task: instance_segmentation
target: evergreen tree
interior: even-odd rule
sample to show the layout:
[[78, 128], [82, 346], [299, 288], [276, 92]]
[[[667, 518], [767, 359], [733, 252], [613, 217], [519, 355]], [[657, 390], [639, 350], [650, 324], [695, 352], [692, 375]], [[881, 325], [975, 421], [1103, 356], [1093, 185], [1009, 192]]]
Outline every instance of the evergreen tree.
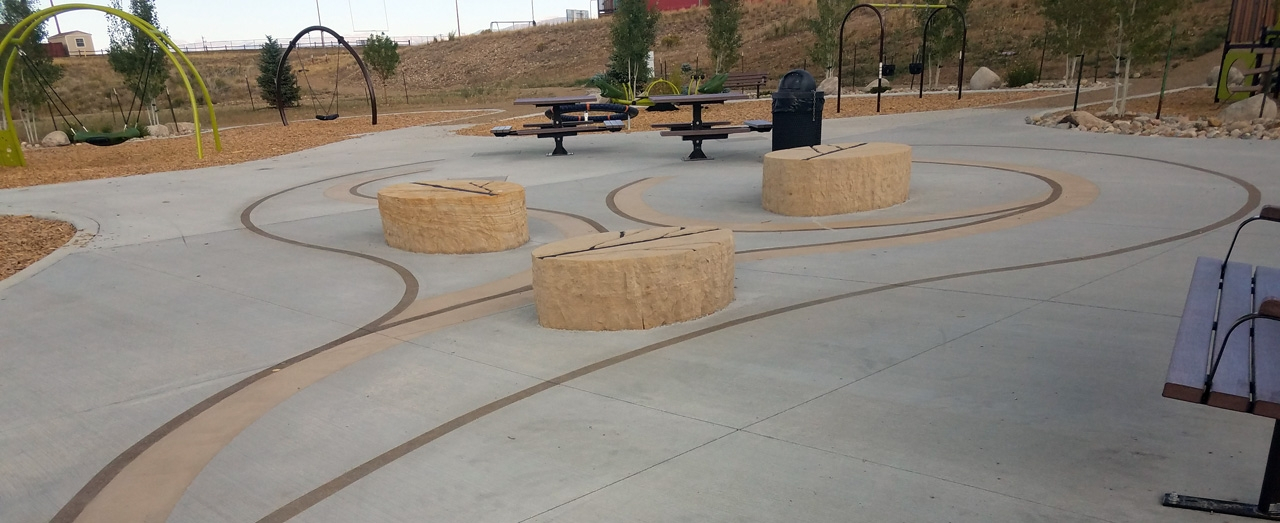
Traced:
[[267, 42], [262, 45], [258, 59], [258, 69], [260, 74], [257, 78], [257, 84], [260, 90], [260, 96], [271, 107], [277, 107], [277, 99], [286, 107], [296, 106], [301, 98], [301, 94], [296, 74], [293, 72], [291, 64], [285, 62], [280, 77], [279, 91], [277, 92], [276, 74], [283, 51], [281, 44], [271, 36], [267, 35]]
[[611, 33], [613, 47], [606, 75], [616, 84], [630, 84], [633, 78], [638, 83], [645, 83], [649, 80], [648, 55], [654, 44], [657, 34], [657, 25], [661, 14], [655, 10], [650, 10], [646, 0], [617, 0], [612, 22]]
[[367, 40], [361, 54], [368, 67], [372, 68], [379, 77], [385, 90], [387, 80], [395, 75], [400, 59], [398, 52], [398, 43], [384, 34], [372, 36]]
[[[53, 63], [42, 42], [46, 37], [45, 27], [42, 23], [17, 49], [27, 57], [19, 57], [11, 83], [10, 100], [27, 111], [37, 111], [47, 103], [46, 95], [36, 76], [40, 77], [51, 86], [65, 74], [63, 68]], [[32, 0], [3, 0], [0, 4], [0, 20], [6, 27], [12, 27], [33, 13]], [[7, 55], [0, 58], [4, 60], [9, 59]]]
[[731, 71], [736, 66], [740, 58], [739, 51], [742, 45], [742, 38], [739, 30], [739, 26], [742, 16], [741, 0], [710, 0], [710, 14], [708, 22], [708, 42], [716, 72], [718, 73]]
[[823, 68], [827, 77], [832, 76], [837, 61], [840, 28], [845, 16], [854, 4], [854, 0], [817, 0], [815, 17], [809, 20], [810, 29], [815, 37], [815, 42], [810, 51], [810, 57], [814, 64]]
[[[150, 102], [164, 90], [168, 77], [168, 60], [166, 55], [144, 31], [116, 17], [109, 17], [110, 46], [108, 53], [108, 62], [112, 69], [123, 77], [125, 87], [144, 102]], [[130, 0], [130, 13], [158, 28], [159, 26], [154, 0]], [[121, 9], [121, 0], [112, 0], [112, 7]]]

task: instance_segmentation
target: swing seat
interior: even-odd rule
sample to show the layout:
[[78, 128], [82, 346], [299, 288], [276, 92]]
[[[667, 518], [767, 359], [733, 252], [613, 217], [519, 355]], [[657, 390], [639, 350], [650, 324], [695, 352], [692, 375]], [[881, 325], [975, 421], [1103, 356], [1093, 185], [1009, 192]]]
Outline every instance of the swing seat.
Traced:
[[321, 115], [319, 114], [315, 115], [315, 119], [323, 121], [331, 121], [335, 120], [339, 118], [339, 113], [332, 113], [334, 114]]
[[80, 132], [74, 133], [70, 140], [74, 143], [85, 143], [96, 146], [104, 147], [117, 145], [123, 143], [128, 140], [141, 137], [141, 131], [136, 128], [128, 128], [122, 131], [110, 133]]

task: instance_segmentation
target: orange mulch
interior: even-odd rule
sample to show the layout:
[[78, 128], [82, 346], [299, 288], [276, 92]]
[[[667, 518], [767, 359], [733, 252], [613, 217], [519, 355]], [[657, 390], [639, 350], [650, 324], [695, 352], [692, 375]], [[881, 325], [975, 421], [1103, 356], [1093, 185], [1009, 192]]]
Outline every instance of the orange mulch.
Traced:
[[29, 216], [10, 216], [0, 215], [0, 280], [6, 279], [48, 255], [69, 241], [75, 235], [76, 228], [65, 222], [37, 218]]

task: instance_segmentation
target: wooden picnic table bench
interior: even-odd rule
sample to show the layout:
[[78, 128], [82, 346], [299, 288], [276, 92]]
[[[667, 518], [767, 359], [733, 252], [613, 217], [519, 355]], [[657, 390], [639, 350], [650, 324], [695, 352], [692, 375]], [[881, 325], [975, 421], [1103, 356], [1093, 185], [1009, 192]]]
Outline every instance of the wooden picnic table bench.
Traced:
[[723, 86], [729, 89], [737, 89], [754, 87], [756, 91], [756, 98], [760, 98], [761, 89], [767, 82], [768, 78], [768, 74], [763, 72], [734, 72], [729, 74]]
[[1165, 506], [1280, 521], [1280, 513], [1273, 508], [1280, 500], [1280, 269], [1229, 261], [1244, 225], [1257, 221], [1280, 222], [1280, 208], [1266, 205], [1258, 216], [1241, 223], [1224, 260], [1202, 257], [1197, 260], [1174, 345], [1163, 393], [1165, 397], [1277, 419], [1257, 505], [1168, 493], [1162, 501]]

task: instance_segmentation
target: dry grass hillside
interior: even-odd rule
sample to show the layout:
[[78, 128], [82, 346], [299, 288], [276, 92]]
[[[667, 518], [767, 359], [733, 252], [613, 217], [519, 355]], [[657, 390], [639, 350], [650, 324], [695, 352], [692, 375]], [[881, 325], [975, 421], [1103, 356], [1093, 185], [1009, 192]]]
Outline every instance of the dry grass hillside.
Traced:
[[[519, 94], [576, 86], [605, 69], [609, 48], [609, 19], [461, 37], [457, 40], [402, 48], [401, 75], [379, 91], [382, 104], [390, 109], [499, 102]], [[775, 79], [792, 68], [805, 67], [821, 75], [807, 57], [813, 39], [806, 22], [814, 9], [813, 0], [766, 0], [749, 3], [742, 24], [743, 42], [741, 70], [766, 71]], [[1038, 63], [1040, 53], [1035, 41], [1044, 28], [1032, 0], [975, 0], [968, 15], [970, 25], [968, 67], [986, 66], [1001, 72], [1014, 63]], [[191, 58], [206, 79], [216, 104], [250, 109], [250, 92], [256, 93], [256, 52], [238, 51], [191, 53]], [[659, 68], [675, 74], [683, 62], [709, 69], [706, 45], [706, 7], [663, 14], [655, 49]], [[107, 67], [105, 57], [59, 59], [67, 69], [66, 78], [58, 83], [58, 90], [77, 112], [92, 113], [102, 122], [116, 106], [107, 96], [122, 80]], [[294, 68], [305, 68], [318, 106], [328, 105], [336, 76], [344, 109], [363, 105], [362, 85], [354, 62], [339, 49], [306, 49], [295, 53]], [[1226, 24], [1230, 3], [1223, 0], [1188, 0], [1185, 8], [1174, 16], [1180, 29], [1175, 50], [1180, 59], [1194, 58], [1217, 47]], [[911, 10], [886, 9], [888, 62], [906, 65], [919, 43], [920, 28]], [[851, 21], [850, 54], [857, 48], [864, 76], [870, 65], [871, 42], [878, 36], [870, 16], [858, 15]], [[1061, 74], [1063, 60], [1050, 56], [1044, 76]], [[304, 93], [302, 116], [313, 111], [310, 90], [300, 74]], [[175, 82], [170, 84], [175, 103], [181, 106], [186, 100], [185, 91]], [[943, 72], [944, 83], [953, 83], [954, 70]], [[161, 99], [162, 112], [167, 112], [167, 100]], [[124, 105], [130, 96], [120, 89]]]

